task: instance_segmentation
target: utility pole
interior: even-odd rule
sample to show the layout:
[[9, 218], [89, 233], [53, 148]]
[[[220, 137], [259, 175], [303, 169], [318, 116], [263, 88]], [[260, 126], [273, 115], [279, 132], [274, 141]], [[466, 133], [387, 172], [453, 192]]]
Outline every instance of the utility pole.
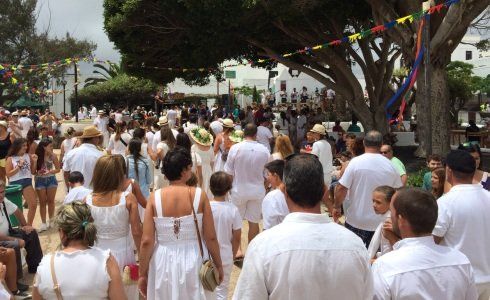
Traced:
[[75, 114], [77, 124], [79, 122], [78, 113], [79, 109], [78, 96], [78, 82], [77, 65], [75, 61], [74, 62], [74, 78], [75, 84], [74, 82], [75, 96], [75, 103], [76, 109]]
[[[429, 116], [427, 126], [428, 126], [427, 135], [427, 147], [428, 151], [427, 155], [432, 154], [433, 150], [432, 143], [432, 136], [433, 132], [432, 123], [432, 106], [431, 95], [430, 60], [430, 14], [426, 14], [425, 16], [423, 32], [424, 50], [424, 76], [425, 96], [425, 100], [427, 104], [428, 116]], [[422, 9], [425, 11], [429, 10], [434, 4], [434, 0], [429, 0], [422, 3]]]

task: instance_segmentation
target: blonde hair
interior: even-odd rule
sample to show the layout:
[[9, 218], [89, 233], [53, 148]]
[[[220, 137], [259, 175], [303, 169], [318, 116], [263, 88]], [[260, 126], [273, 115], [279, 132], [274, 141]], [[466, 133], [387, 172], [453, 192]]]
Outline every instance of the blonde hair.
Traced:
[[125, 167], [124, 158], [120, 155], [107, 155], [99, 158], [96, 163], [91, 184], [93, 188], [93, 193], [103, 194], [111, 192], [120, 190], [125, 178]]
[[97, 238], [97, 231], [91, 215], [90, 207], [86, 204], [80, 201], [76, 201], [65, 205], [60, 208], [55, 218], [55, 223], [60, 230], [64, 233], [65, 237], [62, 241], [62, 245], [66, 247], [70, 241], [83, 241], [86, 246], [93, 246]]
[[276, 139], [275, 143], [274, 152], [276, 152], [280, 153], [283, 159], [294, 153], [294, 149], [290, 140], [288, 136], [286, 135], [279, 135]]

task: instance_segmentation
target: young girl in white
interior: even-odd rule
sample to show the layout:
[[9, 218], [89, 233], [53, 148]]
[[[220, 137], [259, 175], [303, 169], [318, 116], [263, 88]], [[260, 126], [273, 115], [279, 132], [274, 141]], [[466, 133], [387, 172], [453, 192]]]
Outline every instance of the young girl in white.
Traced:
[[387, 186], [381, 186], [376, 188], [373, 192], [373, 209], [377, 215], [383, 215], [383, 222], [381, 222], [377, 228], [369, 245], [368, 250], [369, 258], [373, 261], [382, 255], [392, 251], [392, 247], [388, 237], [385, 236], [383, 232], [383, 227], [385, 220], [390, 219], [390, 206], [391, 200], [395, 192], [394, 188]]
[[226, 173], [221, 171], [213, 174], [210, 179], [210, 189], [215, 198], [210, 202], [214, 219], [214, 223], [219, 245], [224, 274], [223, 282], [215, 289], [217, 300], [227, 299], [228, 295], [228, 290], [230, 277], [233, 265], [233, 259], [236, 255], [240, 244], [241, 236], [242, 219], [236, 206], [224, 199], [232, 187], [232, 177]]

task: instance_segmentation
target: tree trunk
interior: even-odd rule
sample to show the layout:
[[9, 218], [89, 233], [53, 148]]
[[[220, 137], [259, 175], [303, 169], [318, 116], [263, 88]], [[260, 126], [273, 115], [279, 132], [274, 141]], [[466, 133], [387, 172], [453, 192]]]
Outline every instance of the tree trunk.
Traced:
[[[417, 107], [417, 127], [419, 139], [419, 148], [415, 154], [420, 157], [425, 157], [430, 154], [435, 154], [446, 155], [450, 150], [449, 136], [450, 124], [449, 101], [449, 92], [447, 84], [447, 74], [444, 68], [438, 64], [431, 66], [431, 71], [430, 75], [431, 83], [429, 102], [427, 103], [424, 78], [425, 66], [420, 64], [418, 76], [417, 85], [416, 103]], [[432, 144], [430, 149], [428, 146]], [[429, 104], [430, 106], [430, 114], [429, 111]]]

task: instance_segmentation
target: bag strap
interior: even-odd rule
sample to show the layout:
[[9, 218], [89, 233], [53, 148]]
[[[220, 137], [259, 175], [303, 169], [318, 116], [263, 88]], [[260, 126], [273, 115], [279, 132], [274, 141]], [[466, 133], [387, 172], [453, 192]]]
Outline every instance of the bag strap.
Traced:
[[120, 140], [122, 144], [126, 147], [129, 145], [122, 139], [122, 138], [121, 136], [119, 142]]
[[51, 274], [53, 283], [53, 289], [55, 293], [58, 300], [62, 300], [63, 299], [59, 285], [57, 279], [54, 266], [54, 258], [56, 254], [56, 252], [52, 254], [50, 261]]
[[[191, 206], [193, 214], [194, 222], [198, 238], [200, 253], [203, 260], [204, 260], [203, 250], [201, 237], [196, 214], [194, 207], [194, 205], [191, 193], [191, 189], [190, 187], [188, 188], [189, 194], [189, 199]], [[196, 190], [196, 196], [197, 194], [199, 189], [197, 187]]]
[[9, 231], [12, 231], [12, 224], [11, 226], [10, 216], [8, 215], [6, 207], [5, 202], [2, 203], [4, 213], [8, 222]]

